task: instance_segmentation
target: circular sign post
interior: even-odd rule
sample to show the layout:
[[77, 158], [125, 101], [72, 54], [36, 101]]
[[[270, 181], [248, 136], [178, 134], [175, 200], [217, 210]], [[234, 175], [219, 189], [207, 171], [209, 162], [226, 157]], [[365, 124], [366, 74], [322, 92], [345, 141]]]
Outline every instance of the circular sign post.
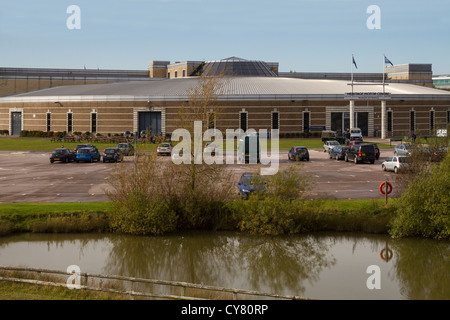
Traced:
[[388, 200], [388, 193], [389, 195], [392, 191], [392, 185], [387, 181], [380, 183], [379, 189], [382, 194], [385, 195], [385, 203], [387, 206]]

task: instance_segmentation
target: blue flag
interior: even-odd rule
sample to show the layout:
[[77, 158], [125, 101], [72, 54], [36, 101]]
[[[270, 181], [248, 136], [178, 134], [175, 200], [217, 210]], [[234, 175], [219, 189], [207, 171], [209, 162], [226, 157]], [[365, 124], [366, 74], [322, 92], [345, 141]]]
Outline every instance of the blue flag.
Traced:
[[384, 55], [385, 63], [386, 64], [391, 64], [392, 67], [393, 65], [393, 63], [385, 56]]
[[358, 69], [357, 65], [353, 56], [352, 55], [352, 59], [354, 66], [355, 64], [356, 69]]

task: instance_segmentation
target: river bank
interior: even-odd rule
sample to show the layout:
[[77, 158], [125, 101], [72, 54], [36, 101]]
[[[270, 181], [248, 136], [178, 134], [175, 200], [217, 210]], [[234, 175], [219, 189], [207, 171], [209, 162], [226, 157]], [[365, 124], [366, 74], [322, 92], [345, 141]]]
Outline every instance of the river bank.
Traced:
[[[222, 207], [219, 214], [210, 218], [210, 223], [198, 227], [192, 226], [187, 229], [180, 226], [173, 232], [199, 229], [206, 230], [249, 231], [250, 233], [275, 235], [267, 230], [278, 228], [278, 234], [290, 234], [320, 231], [341, 231], [385, 234], [389, 233], [389, 225], [394, 216], [395, 208], [395, 199], [391, 199], [389, 205], [385, 206], [383, 199], [369, 199], [365, 200], [311, 200], [302, 202], [302, 212], [288, 217], [288, 212], [276, 221], [265, 221], [265, 228], [259, 227], [250, 229], [249, 223], [255, 224], [254, 217], [243, 216], [242, 212], [247, 212], [248, 203], [240, 201], [232, 201], [226, 204], [226, 211]], [[25, 232], [40, 233], [112, 233], [116, 232], [111, 226], [110, 217], [114, 215], [112, 203], [108, 202], [96, 202], [94, 203], [24, 203], [0, 204], [0, 235]], [[282, 221], [284, 227], [280, 230], [280, 220]]]

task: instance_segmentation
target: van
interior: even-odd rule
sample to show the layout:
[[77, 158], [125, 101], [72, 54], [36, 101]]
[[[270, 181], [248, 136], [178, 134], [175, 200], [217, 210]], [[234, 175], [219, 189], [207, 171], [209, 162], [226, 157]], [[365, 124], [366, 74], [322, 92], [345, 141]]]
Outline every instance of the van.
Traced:
[[363, 143], [361, 144], [356, 144], [352, 146], [351, 147], [346, 153], [344, 158], [346, 162], [350, 161], [354, 161], [355, 164], [366, 161], [370, 162], [372, 164], [375, 162], [376, 158], [376, 151], [373, 145], [374, 144], [367, 143]]
[[351, 128], [350, 131], [350, 140], [356, 140], [363, 141], [363, 137], [362, 132], [360, 128]]
[[255, 134], [253, 135], [246, 135], [240, 138], [237, 150], [238, 154], [238, 163], [260, 163], [260, 149], [259, 134]]

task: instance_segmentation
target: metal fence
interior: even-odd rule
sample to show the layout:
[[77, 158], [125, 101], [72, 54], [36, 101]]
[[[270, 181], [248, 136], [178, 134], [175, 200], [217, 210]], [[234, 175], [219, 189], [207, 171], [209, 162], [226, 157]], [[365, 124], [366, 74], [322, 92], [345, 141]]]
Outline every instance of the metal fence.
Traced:
[[[301, 296], [277, 294], [248, 290], [237, 289], [175, 281], [148, 279], [111, 275], [93, 274], [81, 272], [76, 274], [79, 279], [80, 284], [76, 289], [81, 289], [106, 292], [128, 296], [130, 299], [139, 298], [147, 298], [171, 300], [243, 300], [247, 299], [294, 300], [310, 300]], [[74, 277], [74, 273], [55, 270], [22, 267], [0, 266], [0, 281], [6, 281], [39, 285], [63, 287], [69, 288], [70, 277]]]

